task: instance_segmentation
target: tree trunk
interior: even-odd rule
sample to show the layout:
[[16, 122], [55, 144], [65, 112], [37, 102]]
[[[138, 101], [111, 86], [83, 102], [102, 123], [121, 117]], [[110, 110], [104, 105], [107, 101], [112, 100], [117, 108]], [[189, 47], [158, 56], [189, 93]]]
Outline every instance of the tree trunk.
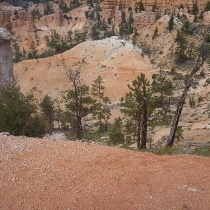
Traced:
[[137, 138], [137, 148], [139, 151], [140, 148], [141, 134], [140, 130], [141, 132], [141, 114], [138, 115], [138, 119], [137, 122], [138, 120], [138, 125]]
[[76, 121], [77, 119], [76, 125], [77, 139], [80, 140], [81, 140], [81, 118], [79, 110], [80, 110], [79, 98], [77, 90], [77, 86], [75, 78], [73, 81], [75, 95], [76, 109]]
[[181, 98], [178, 103], [174, 119], [171, 129], [170, 134], [167, 141], [166, 146], [171, 147], [172, 147], [174, 142], [175, 134], [179, 121], [183, 107], [186, 98], [187, 92], [190, 86], [191, 82], [192, 79], [194, 75], [200, 68], [203, 65], [204, 61], [204, 46], [206, 42], [206, 39], [205, 39], [200, 49], [200, 54], [194, 67], [190, 74], [186, 84], [186, 86], [181, 97]]
[[146, 82], [144, 79], [143, 84], [143, 88], [142, 86], [143, 94], [143, 107], [142, 122], [142, 136], [141, 147], [142, 149], [146, 149], [147, 133], [147, 99], [146, 86]]
[[82, 129], [81, 120], [81, 116], [78, 115], [77, 118], [77, 139], [80, 140], [81, 140], [82, 134]]

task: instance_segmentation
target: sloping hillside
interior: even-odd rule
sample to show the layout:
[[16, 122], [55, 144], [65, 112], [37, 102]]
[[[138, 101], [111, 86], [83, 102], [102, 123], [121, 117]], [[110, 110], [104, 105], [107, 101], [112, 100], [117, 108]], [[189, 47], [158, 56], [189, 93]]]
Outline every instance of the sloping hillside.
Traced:
[[210, 209], [210, 158], [183, 155], [175, 156], [158, 156], [153, 154], [136, 152], [127, 150], [96, 145], [69, 141], [59, 141], [43, 139], [36, 139], [23, 137], [1, 136], [0, 137], [0, 152], [1, 156], [0, 165], [0, 209], [88, 209], [117, 209], [122, 210], [126, 209], [133, 210], [142, 209], [140, 210], [157, 209], [162, 210], [175, 209], [206, 210]]
[[31, 89], [37, 97], [37, 98], [42, 97], [46, 94], [50, 94], [52, 98], [61, 99], [62, 92], [70, 87], [70, 83], [66, 75], [69, 69], [81, 69], [81, 77], [87, 85], [90, 85], [100, 74], [103, 78], [106, 89], [106, 95], [109, 96], [112, 102], [120, 100], [124, 95], [127, 90], [127, 85], [133, 80], [143, 71], [150, 79], [155, 70], [150, 68], [149, 58], [141, 56], [141, 49], [132, 45], [131, 42], [118, 39], [117, 37], [113, 37], [97, 41], [87, 41], [80, 44], [70, 50], [56, 56], [35, 60], [27, 60], [14, 65], [14, 73], [21, 88], [24, 93], [28, 93]]

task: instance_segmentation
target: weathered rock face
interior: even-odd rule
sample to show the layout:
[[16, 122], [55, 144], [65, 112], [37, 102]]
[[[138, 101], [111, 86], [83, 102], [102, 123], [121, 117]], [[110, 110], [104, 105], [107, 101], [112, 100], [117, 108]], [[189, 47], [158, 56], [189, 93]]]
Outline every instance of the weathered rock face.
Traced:
[[13, 69], [12, 52], [10, 44], [11, 38], [12, 40], [12, 34], [11, 36], [10, 32], [3, 28], [0, 28], [0, 86], [3, 85], [8, 81], [14, 81]]
[[126, 8], [130, 7], [134, 7], [135, 3], [138, 2], [142, 1], [143, 4], [146, 9], [150, 8], [154, 5], [156, 5], [157, 9], [162, 9], [162, 8], [166, 9], [170, 9], [172, 8], [174, 9], [182, 4], [183, 4], [184, 7], [188, 8], [192, 8], [193, 4], [193, 2], [196, 3], [196, 1], [199, 8], [204, 8], [208, 1], [208, 0], [104, 0], [104, 8], [107, 9], [114, 9], [116, 5], [117, 6], [121, 6]]
[[2, 10], [4, 11], [0, 11], [0, 27], [6, 27], [7, 24], [10, 23], [10, 19], [11, 13], [9, 10]]
[[[180, 15], [182, 15], [187, 13], [189, 8], [190, 11], [196, 2], [199, 9], [200, 10], [204, 10], [205, 7], [208, 1], [209, 0], [104, 0], [103, 7], [103, 16], [106, 20], [110, 18], [114, 19], [115, 24], [118, 25], [121, 21], [120, 16], [121, 18], [120, 14], [123, 10], [126, 11], [130, 6], [133, 10], [134, 14], [134, 26], [138, 30], [154, 23], [156, 19], [156, 14], [163, 16], [166, 12], [173, 13], [171, 12], [180, 13]], [[140, 2], [141, 1], [143, 3], [145, 10], [144, 12], [138, 13], [135, 12], [136, 3]], [[152, 12], [152, 8], [155, 6], [156, 9], [156, 13]], [[184, 9], [178, 9], [182, 3], [183, 7], [184, 5]], [[115, 8], [119, 8], [118, 10]]]
[[145, 11], [140, 12], [142, 13], [138, 13], [134, 14], [134, 27], [138, 30], [139, 30], [149, 25], [151, 25], [155, 23], [156, 19], [156, 14], [153, 12], [147, 11], [149, 12]]
[[55, 24], [57, 24], [57, 26], [61, 27], [63, 24], [64, 19], [63, 12], [62, 10], [55, 10], [54, 19]]
[[24, 26], [27, 27], [28, 30], [33, 30], [34, 28], [34, 19], [32, 13], [32, 11], [24, 12], [26, 11], [20, 11], [19, 14], [19, 19], [16, 20], [12, 22], [13, 29], [14, 28], [20, 28]]

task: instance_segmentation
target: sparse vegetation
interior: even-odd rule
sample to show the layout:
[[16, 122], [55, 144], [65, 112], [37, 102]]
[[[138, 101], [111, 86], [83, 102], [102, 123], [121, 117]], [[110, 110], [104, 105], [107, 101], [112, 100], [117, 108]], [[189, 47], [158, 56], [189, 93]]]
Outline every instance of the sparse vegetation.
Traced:
[[[133, 50], [143, 49], [141, 54], [146, 63], [147, 55], [155, 68], [164, 66], [165, 70], [154, 76], [152, 84], [147, 85], [143, 85], [143, 76], [139, 79], [134, 80], [132, 85], [129, 86], [130, 92], [126, 94], [120, 102], [121, 109], [124, 109], [125, 118], [116, 118], [116, 122], [110, 126], [109, 120], [111, 113], [109, 104], [110, 102], [109, 98], [104, 96], [102, 78], [98, 77], [91, 85], [94, 90], [94, 84], [98, 88], [94, 94], [90, 95], [89, 86], [78, 85], [79, 91], [83, 92], [85, 97], [89, 102], [85, 104], [85, 108], [81, 106], [82, 111], [87, 111], [82, 117], [77, 115], [71, 104], [74, 99], [75, 93], [72, 89], [68, 91], [69, 96], [68, 101], [70, 105], [67, 111], [62, 113], [60, 118], [64, 127], [75, 132], [78, 139], [84, 137], [84, 131], [88, 129], [89, 134], [85, 136], [89, 139], [95, 137], [99, 138], [101, 133], [106, 132], [107, 138], [109, 136], [113, 144], [124, 143], [127, 137], [132, 142], [138, 141], [138, 149], [146, 147], [150, 141], [147, 135], [147, 127], [168, 125], [170, 123], [174, 113], [174, 108], [177, 101], [173, 98], [175, 89], [180, 91], [180, 87], [185, 87], [189, 78], [188, 71], [199, 55], [198, 48], [206, 31], [202, 24], [201, 20], [195, 20], [199, 15], [197, 6], [195, 3], [191, 12], [195, 15], [194, 23], [190, 22], [185, 16], [171, 14], [169, 22], [161, 21], [154, 26], [150, 26], [144, 30], [140, 30], [139, 35], [134, 27], [133, 11], [140, 12], [145, 10], [144, 5], [141, 1], [136, 3], [134, 8], [129, 7], [128, 10], [124, 10], [123, 5], [119, 4], [119, 13], [122, 12], [122, 20], [119, 26], [115, 27], [116, 19], [111, 16], [104, 20], [102, 14], [102, 9], [99, 1], [88, 0], [86, 4], [90, 7], [85, 12], [86, 21], [85, 26], [82, 30], [70, 30], [64, 35], [58, 30], [53, 30], [45, 37], [47, 46], [40, 54], [40, 43], [44, 44], [39, 36], [40, 31], [35, 31], [34, 40], [29, 42], [29, 47], [21, 48], [18, 46], [23, 46], [21, 37], [17, 37], [13, 43], [14, 49], [14, 62], [20, 62], [25, 59], [36, 59], [51, 56], [68, 50], [80, 43], [86, 40], [98, 40], [118, 34], [120, 38], [128, 39], [132, 38]], [[69, 11], [82, 5], [80, 0], [74, 0], [69, 4], [59, 0], [59, 8], [65, 13], [64, 17], [70, 28], [72, 23], [79, 25], [81, 16], [77, 14], [74, 17]], [[208, 74], [208, 67], [204, 66], [202, 70], [190, 83], [190, 87], [194, 88], [198, 87], [201, 78], [206, 79], [204, 86], [210, 85], [210, 79], [206, 78]], [[194, 109], [196, 104], [204, 106], [204, 101], [209, 98], [196, 95], [191, 95], [186, 105]], [[44, 13], [46, 15], [53, 14], [53, 10], [51, 2], [47, 2]], [[176, 131], [175, 138], [182, 139], [183, 127], [178, 126]], [[36, 8], [32, 12], [34, 18], [39, 19], [43, 16]], [[119, 137], [115, 129], [119, 120], [122, 127]], [[209, 46], [206, 46], [205, 53], [206, 61], [209, 61]], [[196, 117], [186, 121], [193, 123], [200, 118]], [[15, 11], [13, 15], [17, 20], [19, 17], [19, 11]], [[49, 133], [52, 133], [52, 129], [48, 124], [47, 129]], [[155, 3], [152, 8], [152, 11], [157, 13]], [[209, 11], [209, 1], [206, 6], [205, 11]], [[143, 96], [143, 86], [146, 91], [146, 97]], [[36, 77], [31, 77], [29, 81], [34, 82]], [[36, 124], [39, 118], [35, 118], [32, 123]], [[115, 56], [110, 56], [111, 61], [115, 60]], [[210, 35], [205, 42], [210, 43]], [[170, 47], [167, 52], [164, 44]], [[42, 120], [46, 123], [47, 119], [42, 116]], [[179, 9], [184, 9], [184, 5], [180, 5]], [[165, 43], [158, 43], [159, 38]], [[29, 10], [28, 3], [24, 8]], [[134, 86], [139, 82], [138, 89]], [[176, 80], [172, 85], [171, 79]], [[84, 57], [81, 62], [86, 63]], [[171, 40], [170, 37], [175, 37], [175, 40]], [[166, 41], [168, 35], [170, 42]], [[37, 91], [35, 86], [32, 91]], [[125, 42], [121, 43], [125, 48]], [[120, 74], [114, 74], [117, 78]], [[162, 61], [166, 63], [161, 66]], [[126, 53], [122, 53], [123, 58]], [[90, 54], [90, 58], [95, 57]], [[57, 66], [61, 66], [57, 61]], [[81, 121], [79, 117], [83, 118]]]
[[192, 153], [196, 155], [210, 157], [210, 146], [205, 146], [203, 147], [199, 147], [195, 148], [194, 153]]

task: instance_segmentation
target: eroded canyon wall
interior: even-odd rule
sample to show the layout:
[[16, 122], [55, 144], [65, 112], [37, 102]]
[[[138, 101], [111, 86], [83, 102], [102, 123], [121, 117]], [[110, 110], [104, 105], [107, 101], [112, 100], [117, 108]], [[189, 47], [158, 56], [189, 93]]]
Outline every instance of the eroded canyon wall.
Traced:
[[[200, 11], [205, 9], [206, 3], [207, 5], [208, 0], [104, 0], [103, 7], [103, 17], [106, 19], [110, 18], [114, 19], [115, 25], [119, 25], [121, 21], [120, 18], [120, 14], [122, 10], [126, 11], [129, 7], [133, 9], [134, 13], [133, 15], [134, 21], [134, 27], [138, 30], [143, 28], [149, 25], [151, 25], [156, 21], [156, 17], [157, 13], [160, 17], [162, 16], [166, 13], [170, 13], [175, 12], [176, 14], [180, 11], [181, 13], [185, 13], [193, 8], [193, 4], [197, 4], [198, 7]], [[136, 3], [140, 2], [140, 1], [143, 3], [145, 11], [139, 12], [135, 12]], [[180, 5], [183, 5], [184, 9], [179, 10]]]
[[157, 9], [164, 9], [162, 8], [169, 9], [174, 9], [182, 4], [183, 6], [187, 8], [192, 8], [193, 6], [193, 2], [195, 5], [196, 1], [199, 8], [204, 8], [206, 5], [208, 1], [209, 0], [104, 0], [104, 8], [107, 9], [113, 9], [117, 6], [121, 5], [121, 6], [126, 8], [130, 7], [134, 7], [136, 3], [141, 1], [144, 5], [146, 9], [151, 8], [152, 8], [155, 4]]

